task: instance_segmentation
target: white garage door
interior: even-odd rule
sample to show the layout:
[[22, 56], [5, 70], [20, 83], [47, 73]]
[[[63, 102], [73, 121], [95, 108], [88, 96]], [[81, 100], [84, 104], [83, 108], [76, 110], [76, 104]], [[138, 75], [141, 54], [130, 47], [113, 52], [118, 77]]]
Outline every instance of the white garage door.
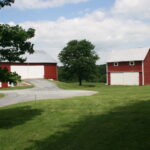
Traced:
[[11, 66], [11, 71], [14, 72], [18, 73], [22, 78], [23, 79], [29, 79], [40, 78], [44, 78], [44, 66], [40, 65], [42, 66], [33, 66], [29, 65], [31, 66]]
[[139, 85], [139, 73], [137, 72], [125, 72], [121, 73], [111, 73], [111, 85]]

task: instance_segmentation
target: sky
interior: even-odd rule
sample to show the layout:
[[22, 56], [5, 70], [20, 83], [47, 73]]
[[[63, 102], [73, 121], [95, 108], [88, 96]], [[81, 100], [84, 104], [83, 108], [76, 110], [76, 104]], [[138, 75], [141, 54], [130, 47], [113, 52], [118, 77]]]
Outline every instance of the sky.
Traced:
[[58, 57], [59, 52], [63, 49], [70, 40], [80, 40], [85, 39], [92, 42], [95, 46], [95, 50], [100, 57], [100, 59], [96, 64], [104, 64], [108, 59], [109, 54], [113, 51], [122, 51], [128, 48], [146, 47], [150, 47], [150, 0], [15, 0], [15, 3], [10, 7], [5, 7], [0, 10], [0, 23], [7, 23], [11, 25], [15, 25], [18, 24], [24, 28], [27, 29], [31, 27], [37, 30], [35, 36], [31, 41], [35, 44], [35, 50], [41, 50], [45, 51], [58, 61]]

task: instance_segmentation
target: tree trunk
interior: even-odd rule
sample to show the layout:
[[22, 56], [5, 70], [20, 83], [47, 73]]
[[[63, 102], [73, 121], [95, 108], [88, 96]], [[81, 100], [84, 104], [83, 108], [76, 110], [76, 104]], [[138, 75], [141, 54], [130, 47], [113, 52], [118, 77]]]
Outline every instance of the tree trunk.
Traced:
[[79, 77], [79, 86], [82, 86], [82, 79], [83, 78]]

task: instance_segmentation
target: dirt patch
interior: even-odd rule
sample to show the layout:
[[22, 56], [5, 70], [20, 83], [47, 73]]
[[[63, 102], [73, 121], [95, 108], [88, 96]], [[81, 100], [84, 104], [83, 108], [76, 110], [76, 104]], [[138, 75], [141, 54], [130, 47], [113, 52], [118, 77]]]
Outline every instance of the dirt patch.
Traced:
[[28, 86], [32, 86], [32, 84], [28, 82], [24, 81], [17, 83], [18, 84], [15, 86], [20, 87], [26, 86], [24, 87]]

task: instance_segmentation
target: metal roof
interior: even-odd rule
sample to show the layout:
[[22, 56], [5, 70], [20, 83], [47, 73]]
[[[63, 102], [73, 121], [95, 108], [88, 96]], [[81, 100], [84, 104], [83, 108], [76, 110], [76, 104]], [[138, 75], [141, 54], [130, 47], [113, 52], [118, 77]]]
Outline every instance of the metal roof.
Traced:
[[26, 58], [28, 59], [24, 62], [27, 63], [57, 63], [56, 60], [55, 60], [45, 52], [43, 51], [36, 51], [32, 54], [27, 54], [23, 56]]
[[143, 61], [147, 55], [149, 50], [150, 50], [150, 48], [148, 47], [144, 48], [138, 48], [126, 49], [122, 50], [112, 51], [109, 56], [107, 62], [119, 62], [134, 61]]

